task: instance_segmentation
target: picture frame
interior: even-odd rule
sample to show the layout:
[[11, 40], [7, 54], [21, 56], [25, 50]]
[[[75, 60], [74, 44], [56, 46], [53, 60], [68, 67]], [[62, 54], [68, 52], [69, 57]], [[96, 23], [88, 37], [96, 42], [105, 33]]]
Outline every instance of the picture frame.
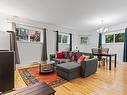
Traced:
[[20, 27], [17, 27], [16, 30], [16, 37], [17, 41], [22, 42], [40, 42], [41, 40], [41, 33], [42, 32], [33, 30]]
[[83, 45], [89, 44], [89, 35], [80, 35], [79, 38], [80, 45], [81, 43], [82, 45], [85, 44]]

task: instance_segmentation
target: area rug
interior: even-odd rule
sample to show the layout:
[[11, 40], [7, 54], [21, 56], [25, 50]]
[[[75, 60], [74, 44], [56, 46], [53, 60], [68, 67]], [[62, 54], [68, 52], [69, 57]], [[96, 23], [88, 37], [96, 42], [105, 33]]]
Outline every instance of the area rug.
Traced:
[[34, 67], [30, 68], [27, 68], [19, 69], [19, 72], [24, 81], [27, 85], [31, 85], [36, 83], [39, 82], [44, 82], [48, 84], [54, 88], [59, 86], [67, 82], [67, 80], [65, 80], [58, 76], [57, 75], [55, 72], [50, 73], [46, 74], [39, 74], [39, 70], [38, 67]]

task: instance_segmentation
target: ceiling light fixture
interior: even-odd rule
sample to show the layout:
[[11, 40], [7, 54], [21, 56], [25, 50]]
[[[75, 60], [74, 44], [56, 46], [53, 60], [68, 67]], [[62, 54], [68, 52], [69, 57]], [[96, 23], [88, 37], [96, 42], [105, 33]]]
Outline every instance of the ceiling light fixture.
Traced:
[[108, 31], [108, 28], [105, 28], [104, 25], [104, 20], [101, 20], [101, 28], [97, 29], [96, 31], [99, 33], [104, 33]]

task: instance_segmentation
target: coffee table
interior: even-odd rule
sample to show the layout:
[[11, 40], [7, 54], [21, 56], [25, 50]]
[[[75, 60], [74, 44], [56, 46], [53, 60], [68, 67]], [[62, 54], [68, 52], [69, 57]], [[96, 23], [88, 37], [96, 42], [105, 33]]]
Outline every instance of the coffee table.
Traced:
[[40, 74], [44, 74], [54, 72], [54, 69], [55, 61], [44, 61], [40, 63], [39, 66], [39, 72]]

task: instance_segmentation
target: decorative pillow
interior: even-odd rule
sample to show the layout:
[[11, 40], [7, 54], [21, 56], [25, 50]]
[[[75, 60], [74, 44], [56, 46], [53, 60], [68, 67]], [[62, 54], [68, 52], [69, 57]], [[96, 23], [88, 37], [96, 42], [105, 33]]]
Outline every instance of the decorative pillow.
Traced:
[[79, 61], [77, 61], [80, 65], [81, 61], [86, 61], [87, 57], [88, 56], [82, 55], [81, 55], [78, 60]]
[[85, 57], [84, 61], [88, 60], [89, 58], [89, 56], [85, 55]]
[[73, 55], [71, 58], [72, 62], [73, 61], [75, 60], [75, 56]]
[[68, 55], [67, 57], [66, 55], [66, 59], [69, 59]]
[[78, 60], [78, 52], [76, 52], [75, 55], [76, 56], [75, 60]]
[[58, 51], [60, 52], [56, 52], [55, 58], [62, 59], [63, 57], [63, 52]]
[[70, 57], [74, 56], [72, 55], [74, 54], [70, 51], [69, 55], [70, 53]]
[[63, 52], [63, 57], [65, 58], [69, 57], [68, 56], [67, 52]]

